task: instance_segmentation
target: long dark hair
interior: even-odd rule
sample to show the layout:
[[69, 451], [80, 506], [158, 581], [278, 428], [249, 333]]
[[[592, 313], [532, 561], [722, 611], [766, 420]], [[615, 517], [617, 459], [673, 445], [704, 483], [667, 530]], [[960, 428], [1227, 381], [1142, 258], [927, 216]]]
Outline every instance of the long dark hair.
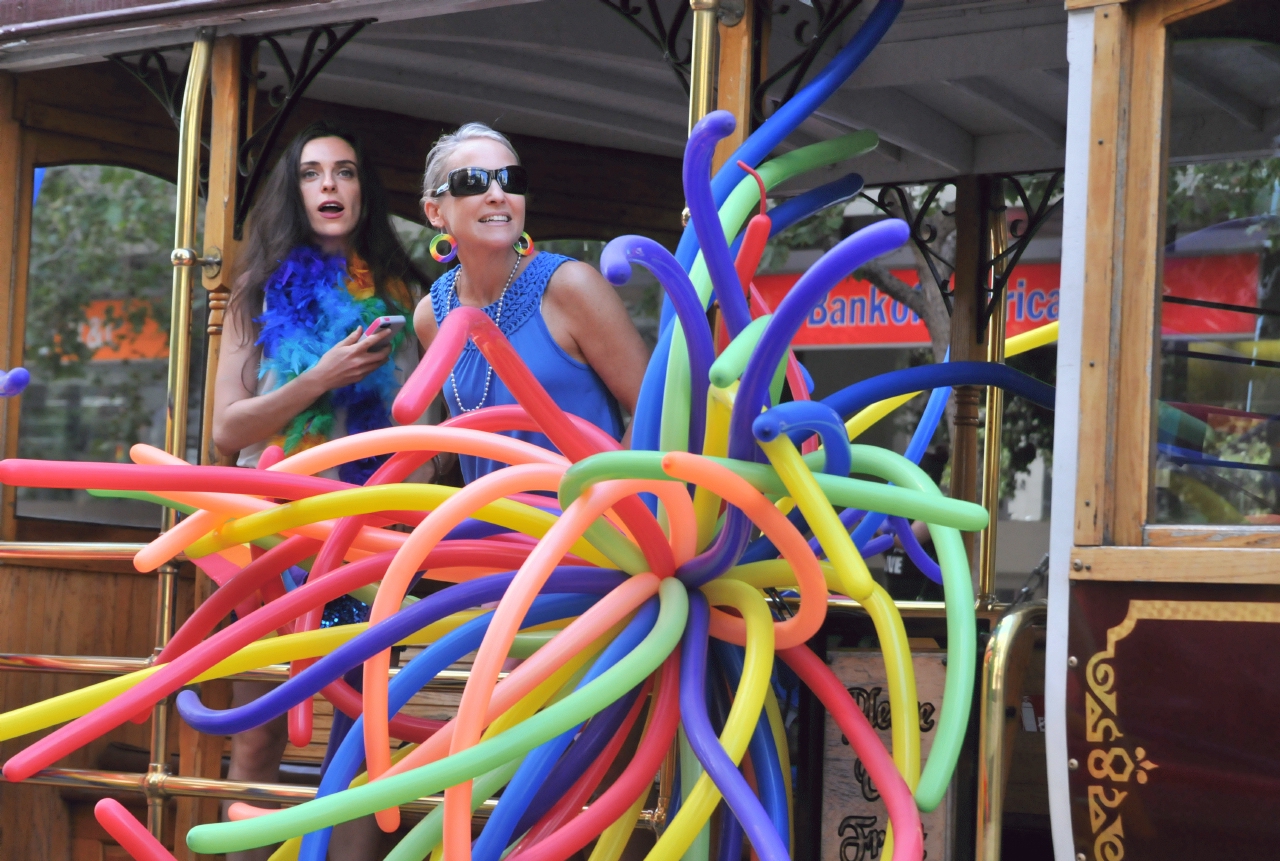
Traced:
[[265, 283], [294, 248], [315, 242], [300, 190], [299, 170], [304, 145], [318, 138], [336, 137], [348, 142], [355, 152], [362, 200], [361, 213], [355, 230], [354, 247], [371, 271], [377, 293], [389, 309], [409, 315], [413, 310], [391, 296], [386, 288], [394, 278], [425, 291], [430, 282], [406, 253], [392, 225], [384, 187], [367, 160], [359, 137], [330, 121], [320, 120], [308, 126], [294, 138], [271, 170], [249, 218], [246, 242], [238, 260], [228, 311], [239, 318], [244, 339], [256, 339], [254, 318], [261, 313]]

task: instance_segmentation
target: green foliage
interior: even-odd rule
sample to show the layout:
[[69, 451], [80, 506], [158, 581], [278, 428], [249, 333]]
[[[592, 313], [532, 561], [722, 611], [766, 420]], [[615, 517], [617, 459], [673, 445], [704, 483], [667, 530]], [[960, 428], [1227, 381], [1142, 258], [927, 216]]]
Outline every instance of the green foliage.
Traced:
[[[109, 342], [122, 347], [152, 319], [162, 332], [169, 329], [172, 267], [168, 259], [174, 220], [175, 193], [173, 184], [129, 169], [86, 165], [47, 169], [33, 213], [26, 313], [24, 362], [34, 380], [21, 402], [19, 452], [26, 457], [108, 461], [126, 460], [128, 448], [137, 441], [160, 442], [167, 365], [164, 358], [90, 362], [95, 351]], [[194, 433], [198, 433], [204, 325], [193, 325]], [[117, 299], [120, 305], [109, 305], [90, 326], [91, 302]], [[24, 491], [20, 499], [66, 497], [67, 493]]]
[[36, 379], [49, 380], [80, 375], [94, 350], [79, 341], [80, 326], [87, 325], [86, 310], [93, 299], [124, 299], [125, 315], [109, 315], [104, 324], [116, 327], [126, 323], [139, 333], [148, 315], [154, 317], [162, 330], [169, 329], [169, 292], [172, 273], [166, 237], [173, 235], [175, 197], [172, 184], [132, 170], [98, 166], [74, 166], [48, 169], [34, 212], [26, 320], [26, 362]]
[[1167, 228], [1170, 239], [1225, 221], [1268, 213], [1275, 214], [1280, 207], [1280, 157], [1271, 159], [1229, 160], [1174, 166], [1170, 168], [1166, 209]]

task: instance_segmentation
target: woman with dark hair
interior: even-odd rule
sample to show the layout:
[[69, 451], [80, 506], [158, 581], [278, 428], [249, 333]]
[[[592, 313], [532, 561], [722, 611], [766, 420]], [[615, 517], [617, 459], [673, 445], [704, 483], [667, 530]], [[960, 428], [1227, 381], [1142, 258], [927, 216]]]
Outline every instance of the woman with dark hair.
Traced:
[[[391, 424], [389, 409], [396, 390], [417, 361], [416, 347], [405, 333], [394, 335], [387, 329], [360, 341], [360, 330], [381, 315], [409, 314], [427, 281], [403, 249], [390, 222], [384, 189], [365, 161], [358, 138], [322, 120], [306, 129], [293, 141], [272, 170], [252, 214], [228, 310], [215, 394], [213, 438], [221, 452], [239, 451], [241, 466], [254, 466], [267, 444], [280, 443], [288, 454], [327, 439]], [[361, 483], [377, 465], [360, 463], [343, 467], [342, 479]]]
[[[390, 409], [396, 393], [419, 360], [418, 346], [411, 332], [385, 329], [362, 338], [365, 328], [380, 316], [409, 314], [428, 282], [404, 251], [390, 222], [385, 194], [356, 137], [331, 124], [319, 121], [297, 135], [273, 168], [252, 213], [229, 304], [215, 386], [213, 438], [221, 452], [239, 452], [238, 465], [252, 468], [269, 445], [279, 445], [287, 455], [345, 434], [391, 426]], [[275, 782], [287, 737], [284, 717], [233, 737], [229, 779]], [[379, 838], [371, 817], [339, 827], [334, 834], [334, 858], [373, 858]], [[324, 626], [367, 619], [367, 607], [348, 597], [326, 606]], [[382, 460], [372, 458], [340, 466], [336, 478], [362, 485]], [[261, 696], [268, 687], [262, 683], [236, 682], [232, 702], [237, 706]], [[255, 861], [269, 857], [267, 849], [228, 854], [229, 861]]]

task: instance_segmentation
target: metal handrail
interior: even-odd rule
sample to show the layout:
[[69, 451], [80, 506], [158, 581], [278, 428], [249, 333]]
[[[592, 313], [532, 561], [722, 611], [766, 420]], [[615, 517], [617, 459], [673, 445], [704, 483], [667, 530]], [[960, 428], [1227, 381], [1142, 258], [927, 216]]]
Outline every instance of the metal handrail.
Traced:
[[135, 555], [148, 545], [141, 543], [113, 542], [46, 542], [0, 541], [0, 560], [40, 559], [61, 561], [82, 560], [132, 560]]
[[[39, 772], [23, 782], [72, 789], [142, 793], [150, 798], [191, 797], [264, 803], [299, 804], [315, 799], [318, 788], [309, 786], [188, 777], [170, 774], [133, 773], [86, 769], [49, 768]], [[443, 795], [432, 795], [398, 806], [405, 812], [425, 816], [443, 803]], [[655, 831], [659, 817], [656, 810], [641, 810], [635, 827], [646, 827]], [[488, 799], [473, 812], [473, 817], [486, 819], [497, 805], [497, 799]]]
[[1034, 626], [1043, 626], [1047, 618], [1046, 601], [1038, 600], [1013, 608], [1001, 618], [993, 628], [984, 653], [978, 760], [978, 809], [975, 859], [979, 861], [1000, 861], [1002, 819], [1007, 778], [1005, 741], [1008, 674], [1012, 659], [1027, 633]]
[[[146, 669], [155, 665], [150, 658], [95, 656], [70, 656], [47, 654], [13, 653], [0, 652], [0, 671], [88, 675], [115, 677]], [[227, 681], [260, 681], [278, 683], [285, 681], [291, 676], [288, 664], [275, 664], [226, 676]], [[466, 685], [470, 672], [463, 670], [444, 670], [423, 688], [427, 690], [456, 690]], [[390, 668], [391, 678], [400, 672], [400, 668]]]

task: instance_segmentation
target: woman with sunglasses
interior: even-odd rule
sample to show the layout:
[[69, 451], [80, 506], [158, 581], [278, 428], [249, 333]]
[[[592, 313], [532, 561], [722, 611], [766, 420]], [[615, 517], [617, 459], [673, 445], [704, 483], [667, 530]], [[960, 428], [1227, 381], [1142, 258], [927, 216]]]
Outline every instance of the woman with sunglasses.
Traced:
[[[560, 407], [623, 439], [622, 411], [633, 412], [648, 356], [646, 348], [617, 293], [593, 267], [561, 255], [536, 251], [524, 227], [529, 180], [508, 138], [485, 125], [473, 122], [439, 138], [426, 159], [423, 205], [428, 221], [443, 233], [432, 241], [432, 254], [439, 260], [459, 263], [434, 283], [429, 302], [420, 302], [413, 321], [424, 348], [430, 345], [447, 313], [463, 305], [483, 309], [510, 341], [532, 372]], [[516, 399], [473, 344], [468, 343], [444, 385], [443, 397], [452, 416], [493, 405], [514, 404]], [[464, 482], [468, 483], [502, 466], [494, 461], [465, 456], [460, 458]], [[508, 434], [553, 449], [543, 434], [515, 431]]]
[[[363, 337], [378, 317], [407, 314], [427, 281], [405, 253], [390, 222], [385, 194], [356, 137], [322, 120], [295, 137], [271, 171], [251, 215], [226, 318], [214, 395], [213, 440], [222, 453], [239, 452], [238, 465], [254, 468], [268, 445], [279, 445], [287, 455], [348, 433], [390, 426], [393, 398], [419, 359], [414, 336], [387, 328]], [[287, 739], [285, 718], [280, 718], [232, 737], [229, 779], [276, 783]], [[380, 837], [372, 816], [341, 825], [334, 832], [332, 856], [359, 861], [376, 857]], [[347, 595], [326, 606], [322, 626], [365, 621], [369, 608]], [[342, 465], [332, 477], [362, 485], [381, 460], [373, 458]], [[232, 705], [243, 705], [267, 693], [270, 684], [234, 681]], [[258, 861], [271, 855], [269, 848], [228, 854], [229, 861]], [[351, 723], [338, 712], [331, 735]], [[294, 568], [285, 577], [306, 573]]]

